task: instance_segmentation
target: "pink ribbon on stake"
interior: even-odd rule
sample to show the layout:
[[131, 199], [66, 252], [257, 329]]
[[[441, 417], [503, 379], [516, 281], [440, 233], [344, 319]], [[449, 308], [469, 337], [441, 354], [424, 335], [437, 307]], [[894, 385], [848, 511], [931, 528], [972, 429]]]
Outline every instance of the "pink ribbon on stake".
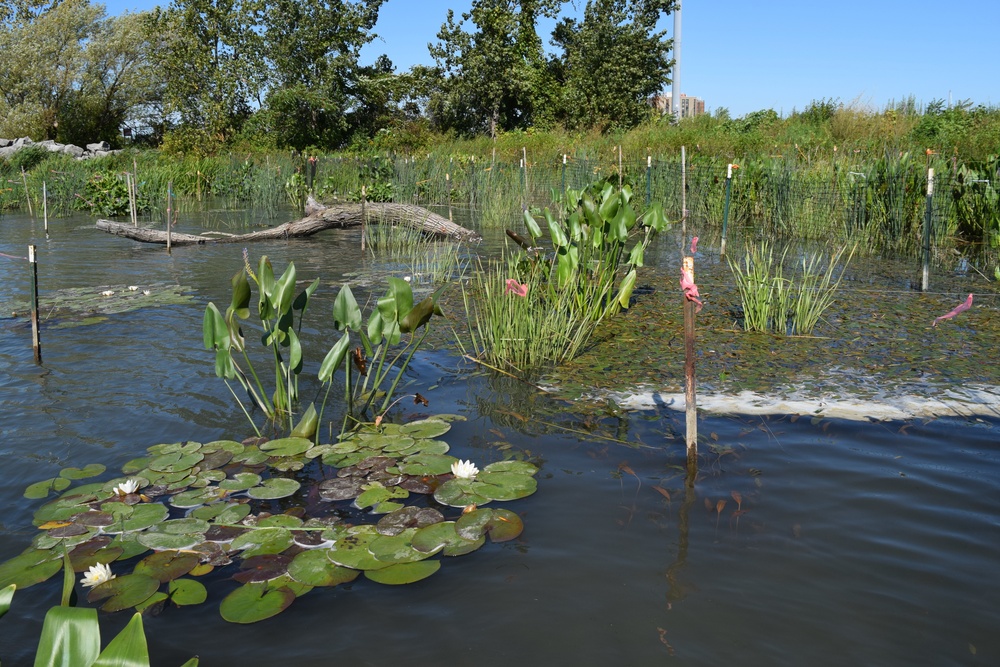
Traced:
[[691, 244], [690, 251], [691, 249], [691, 255], [697, 254], [696, 253], [696, 251], [699, 238], [698, 236], [694, 236], [692, 239]]
[[505, 293], [512, 293], [520, 297], [526, 297], [528, 290], [528, 284], [520, 284], [516, 279], [510, 278], [512, 279], [507, 279]]
[[934, 319], [932, 326], [936, 326], [939, 321], [952, 318], [961, 313], [971, 308], [973, 301], [973, 294], [969, 294], [965, 302], [964, 302], [947, 313]]
[[696, 285], [690, 272], [683, 269], [681, 271], [680, 285], [684, 293], [686, 300], [696, 303], [696, 312], [700, 312], [703, 306], [697, 285]]

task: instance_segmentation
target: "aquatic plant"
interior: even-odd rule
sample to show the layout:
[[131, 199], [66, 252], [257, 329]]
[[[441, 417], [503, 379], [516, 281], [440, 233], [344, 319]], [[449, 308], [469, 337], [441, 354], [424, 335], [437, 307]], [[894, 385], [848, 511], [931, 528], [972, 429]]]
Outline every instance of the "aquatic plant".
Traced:
[[[68, 550], [63, 550], [62, 562], [64, 573], [61, 604], [49, 609], [45, 617], [34, 663], [35, 667], [57, 667], [63, 665], [83, 667], [117, 665], [135, 667], [149, 667], [150, 662], [141, 613], [135, 613], [127, 625], [101, 651], [101, 634], [96, 609], [70, 606], [74, 581], [72, 564]], [[106, 564], [98, 563], [90, 568], [81, 585], [93, 587], [115, 578]], [[0, 617], [9, 611], [17, 584], [11, 583], [0, 589]], [[197, 667], [200, 661], [195, 657], [185, 662], [182, 667]]]
[[[843, 276], [843, 270], [836, 278], [837, 268], [847, 249], [843, 247], [826, 258], [818, 252], [802, 258], [798, 278], [787, 278], [783, 270], [788, 247], [776, 258], [770, 242], [748, 243], [742, 262], [726, 257], [735, 279], [743, 310], [743, 326], [746, 331], [770, 331], [784, 335], [789, 334], [809, 335], [814, 330], [822, 315], [831, 306]], [[854, 253], [853, 248], [844, 262], [844, 269], [849, 264]]]
[[[546, 255], [539, 246], [542, 230], [529, 210], [522, 215], [531, 242], [510, 231], [508, 235], [516, 240], [522, 249], [475, 274], [465, 299], [471, 344], [478, 356], [492, 364], [520, 369], [570, 359], [583, 347], [601, 321], [628, 306], [646, 248], [656, 234], [669, 225], [658, 203], [638, 217], [630, 204], [631, 190], [627, 185], [619, 190], [604, 181], [579, 191], [567, 189], [555, 216], [548, 208], [543, 214], [548, 226], [553, 252]], [[629, 248], [632, 235], [640, 237]]]
[[[31, 499], [54, 497], [37, 510], [33, 519], [40, 532], [28, 550], [0, 565], [0, 591], [11, 584], [23, 588], [48, 580], [63, 567], [64, 553], [70, 586], [73, 572], [89, 572], [87, 600], [108, 613], [128, 609], [146, 613], [205, 603], [209, 590], [199, 579], [215, 569], [230, 568], [238, 586], [225, 594], [219, 606], [223, 619], [236, 623], [252, 623], [276, 615], [315, 587], [332, 587], [364, 576], [380, 584], [412, 583], [434, 574], [443, 564], [435, 556], [460, 556], [481, 548], [487, 540], [502, 542], [516, 538], [524, 528], [520, 516], [509, 510], [484, 507], [493, 502], [521, 499], [536, 491], [536, 465], [514, 457], [482, 467], [449, 455], [449, 444], [440, 439], [460, 416], [442, 416], [406, 423], [363, 424], [326, 445], [299, 437], [158, 444], [122, 467], [122, 476], [69, 488], [74, 481], [103, 475], [104, 465], [65, 469], [56, 477], [31, 484], [24, 494]], [[123, 497], [117, 492], [135, 482], [135, 491]]]

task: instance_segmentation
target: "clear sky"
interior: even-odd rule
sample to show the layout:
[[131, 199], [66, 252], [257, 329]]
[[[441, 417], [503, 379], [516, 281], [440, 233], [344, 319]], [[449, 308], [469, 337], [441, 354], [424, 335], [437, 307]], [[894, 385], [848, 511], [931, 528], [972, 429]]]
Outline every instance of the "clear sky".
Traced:
[[[805, 108], [812, 100], [833, 99], [877, 109], [911, 96], [922, 105], [934, 100], [971, 100], [973, 104], [1000, 105], [1000, 37], [1000, 0], [841, 0], [835, 3], [818, 0], [685, 0], [682, 5], [681, 92], [704, 99], [709, 112], [725, 106], [734, 117], [769, 107], [784, 115]], [[385, 52], [401, 72], [416, 64], [432, 64], [427, 50], [451, 7], [459, 15], [470, 7], [471, 0], [386, 0], [375, 30], [380, 37], [362, 51], [366, 64]], [[168, 3], [154, 0], [105, 0], [109, 15]], [[580, 14], [585, 0], [570, 0], [565, 12]], [[552, 23], [540, 25], [539, 34], [547, 44]], [[673, 32], [673, 19], [663, 21], [669, 37]]]

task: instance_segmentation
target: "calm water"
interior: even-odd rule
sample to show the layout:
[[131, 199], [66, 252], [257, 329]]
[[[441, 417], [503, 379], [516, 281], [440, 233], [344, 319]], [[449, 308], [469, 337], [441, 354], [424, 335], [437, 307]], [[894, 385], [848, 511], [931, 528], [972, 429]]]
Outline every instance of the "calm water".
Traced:
[[[595, 426], [646, 444], [641, 449], [580, 437], [538, 422], [571, 422], [574, 410], [481, 375], [445, 348], [421, 355], [414, 364], [413, 386], [432, 400], [430, 411], [465, 414], [446, 437], [454, 455], [484, 463], [500, 458], [503, 446], [526, 450], [543, 465], [536, 495], [505, 505], [523, 515], [526, 529], [520, 540], [445, 561], [439, 574], [411, 586], [388, 587], [361, 579], [346, 587], [313, 590], [277, 618], [244, 627], [223, 622], [217, 604], [233, 583], [210, 581], [210, 601], [199, 608], [171, 609], [145, 622], [154, 666], [178, 665], [196, 653], [205, 665], [380, 665], [446, 663], [464, 665], [554, 664], [607, 665], [951, 665], [1000, 664], [1000, 517], [996, 489], [1000, 480], [1000, 421], [947, 419], [883, 424], [785, 418], [704, 418], [701, 475], [694, 491], [686, 494], [681, 476], [684, 443], [668, 434], [682, 430], [676, 413], [634, 413], [621, 423], [609, 418]], [[28, 242], [38, 244], [41, 289], [174, 283], [192, 287], [193, 304], [140, 309], [80, 328], [42, 327], [44, 364], [34, 365], [26, 320], [0, 319], [0, 561], [20, 553], [35, 534], [30, 520], [39, 503], [21, 496], [25, 485], [54, 475], [63, 467], [104, 462], [112, 471], [156, 443], [246, 436], [247, 431], [201, 342], [201, 317], [207, 302], [228, 303], [228, 279], [242, 264], [239, 246], [175, 248], [173, 254], [92, 230], [89, 218], [52, 221], [47, 240], [38, 221], [8, 215], [0, 220], [0, 253], [24, 256]], [[328, 232], [312, 239], [256, 245], [251, 252], [269, 254], [279, 267], [294, 258], [301, 278], [322, 276], [327, 300], [318, 303], [311, 322], [323, 322], [340, 276], [364, 269], [354, 233]], [[58, 601], [59, 583], [52, 580], [16, 594], [13, 609], [0, 622], [0, 658], [5, 666], [30, 665], [45, 611]], [[27, 263], [0, 258], [0, 302], [27, 297]], [[126, 623], [130, 614], [102, 615], [105, 640]], [[313, 330], [314, 345], [329, 345]], [[515, 410], [529, 421], [508, 417]]]

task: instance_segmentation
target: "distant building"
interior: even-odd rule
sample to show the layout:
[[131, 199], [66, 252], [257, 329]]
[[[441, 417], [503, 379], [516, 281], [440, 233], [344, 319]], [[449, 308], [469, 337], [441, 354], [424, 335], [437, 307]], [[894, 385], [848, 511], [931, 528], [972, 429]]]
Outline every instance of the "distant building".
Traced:
[[[681, 96], [681, 113], [682, 117], [691, 117], [705, 113], [705, 103], [701, 98], [688, 96], [682, 93]], [[663, 115], [673, 113], [672, 108], [672, 96], [669, 94], [661, 94], [653, 96], [649, 100], [649, 104]]]

